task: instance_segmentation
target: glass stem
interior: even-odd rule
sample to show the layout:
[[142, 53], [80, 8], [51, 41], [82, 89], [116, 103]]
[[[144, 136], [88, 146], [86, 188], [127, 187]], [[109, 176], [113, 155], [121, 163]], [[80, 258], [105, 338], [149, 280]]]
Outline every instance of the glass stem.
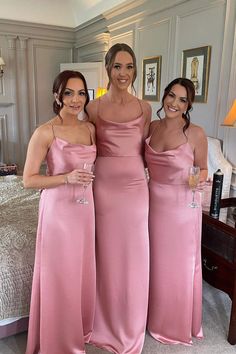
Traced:
[[84, 183], [83, 188], [83, 193], [82, 198], [84, 201], [85, 197], [86, 185]]
[[192, 189], [192, 204], [196, 203], [195, 202], [195, 189]]

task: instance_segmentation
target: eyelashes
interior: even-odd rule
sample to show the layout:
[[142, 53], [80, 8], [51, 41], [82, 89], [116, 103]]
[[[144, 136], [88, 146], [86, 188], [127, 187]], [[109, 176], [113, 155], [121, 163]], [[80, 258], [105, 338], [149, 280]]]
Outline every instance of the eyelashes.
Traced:
[[[178, 99], [182, 102], [180, 103], [188, 103], [187, 99], [183, 98]], [[174, 97], [176, 96], [174, 94], [170, 92], [168, 95], [168, 96], [173, 98]]]
[[[63, 96], [68, 96], [66, 97], [70, 96], [74, 96], [75, 94], [73, 91], [65, 90]], [[82, 90], [78, 92], [78, 95], [83, 97], [86, 96], [86, 92], [83, 90]]]
[[71, 96], [72, 94], [72, 92], [70, 91], [65, 91], [63, 95], [66, 96]]
[[[121, 69], [121, 65], [117, 64], [114, 64], [113, 68], [118, 69], [116, 70], [120, 70]], [[126, 67], [129, 71], [130, 70], [134, 69], [134, 66], [133, 65], [129, 65]]]

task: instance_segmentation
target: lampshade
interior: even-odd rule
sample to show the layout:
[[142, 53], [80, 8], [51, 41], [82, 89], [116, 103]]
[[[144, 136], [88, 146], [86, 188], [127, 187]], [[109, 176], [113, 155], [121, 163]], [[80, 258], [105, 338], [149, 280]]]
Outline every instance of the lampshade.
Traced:
[[2, 57], [0, 57], [0, 78], [2, 78], [4, 73], [3, 67], [5, 64], [5, 63]]
[[98, 87], [96, 93], [96, 98], [97, 98], [103, 95], [107, 92], [107, 89], [102, 87]]
[[234, 126], [234, 125], [236, 121], [236, 99], [235, 99], [231, 108], [224, 120], [224, 121], [222, 125], [225, 126]]
[[0, 66], [4, 66], [5, 64], [5, 63], [2, 57], [0, 57]]

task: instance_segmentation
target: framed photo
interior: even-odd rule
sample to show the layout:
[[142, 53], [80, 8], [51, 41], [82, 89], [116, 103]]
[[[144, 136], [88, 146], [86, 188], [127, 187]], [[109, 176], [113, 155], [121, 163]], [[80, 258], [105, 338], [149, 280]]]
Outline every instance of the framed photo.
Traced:
[[94, 99], [94, 89], [88, 89], [88, 90], [90, 101]]
[[211, 45], [187, 50], [183, 50], [182, 65], [182, 76], [191, 80], [195, 87], [195, 102], [206, 103], [207, 101], [208, 90], [209, 74], [210, 69], [211, 49]]
[[161, 69], [161, 56], [155, 56], [157, 57], [153, 57], [145, 58], [143, 60], [143, 80], [142, 97], [144, 100], [153, 101], [159, 101], [160, 99], [160, 91]]

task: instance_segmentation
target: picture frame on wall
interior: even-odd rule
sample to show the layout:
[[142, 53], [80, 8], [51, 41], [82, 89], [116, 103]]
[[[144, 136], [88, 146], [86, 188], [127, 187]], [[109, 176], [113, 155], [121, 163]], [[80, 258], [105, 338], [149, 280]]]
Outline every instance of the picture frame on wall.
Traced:
[[191, 80], [195, 87], [195, 102], [203, 103], [207, 102], [208, 91], [209, 77], [210, 68], [211, 52], [211, 46], [206, 46], [202, 47], [196, 48], [191, 49], [183, 50], [182, 63], [182, 76]]
[[95, 98], [94, 93], [94, 89], [88, 89], [88, 90], [90, 101], [94, 99]]
[[160, 93], [161, 71], [161, 56], [156, 56], [154, 57], [144, 58], [143, 61], [143, 68], [142, 89], [142, 97], [144, 100], [153, 101], [159, 101], [160, 99]]

